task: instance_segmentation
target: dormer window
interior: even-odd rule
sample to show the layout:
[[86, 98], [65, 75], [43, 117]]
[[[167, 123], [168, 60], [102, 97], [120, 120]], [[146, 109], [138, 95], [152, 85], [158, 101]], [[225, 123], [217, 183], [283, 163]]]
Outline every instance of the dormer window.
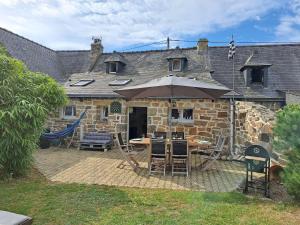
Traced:
[[267, 85], [268, 71], [268, 67], [266, 66], [248, 66], [244, 69], [244, 73], [245, 83], [248, 87], [253, 86], [259, 86], [266, 87]]
[[181, 71], [181, 59], [173, 59], [172, 62], [172, 71]]
[[117, 64], [119, 63], [115, 62], [110, 62], [109, 65], [109, 73], [117, 73], [117, 69], [118, 65]]
[[110, 62], [105, 62], [106, 64], [106, 73], [115, 74], [122, 73], [122, 72], [124, 69], [125, 63], [118, 61], [108, 61]]
[[184, 71], [187, 65], [187, 59], [184, 57], [180, 58], [168, 58], [169, 64], [169, 71], [173, 71], [178, 72]]

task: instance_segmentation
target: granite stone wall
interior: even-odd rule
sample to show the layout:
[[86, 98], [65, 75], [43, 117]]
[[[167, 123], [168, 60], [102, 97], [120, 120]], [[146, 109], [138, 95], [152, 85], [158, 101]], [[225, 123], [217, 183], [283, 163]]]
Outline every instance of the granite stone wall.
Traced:
[[[46, 125], [46, 126], [51, 128], [51, 130], [61, 130], [68, 124], [74, 121], [86, 107], [88, 108], [86, 116], [82, 121], [83, 132], [103, 131], [116, 132], [121, 132], [126, 139], [128, 114], [131, 107], [147, 107], [147, 134], [152, 135], [154, 131], [167, 131], [170, 129], [169, 124], [169, 115], [171, 108], [171, 103], [166, 100], [150, 100], [146, 99], [130, 101], [126, 101], [122, 99], [93, 99], [91, 98], [81, 99], [71, 98], [68, 105], [76, 105], [76, 118], [70, 119], [64, 119], [60, 109], [55, 114], [51, 115]], [[172, 103], [173, 108], [184, 109], [193, 109], [193, 121], [188, 123], [173, 122], [171, 127], [172, 131], [184, 131], [186, 135], [197, 135], [202, 139], [215, 142], [216, 136], [221, 132], [225, 134], [229, 134], [229, 118], [230, 114], [229, 109], [229, 101], [220, 99], [215, 101], [208, 99], [193, 99], [191, 100], [178, 100]], [[121, 113], [113, 113], [109, 112], [108, 118], [105, 122], [100, 119], [100, 108], [103, 106], [108, 106], [114, 101], [119, 101], [122, 105]], [[75, 135], [75, 139], [79, 141], [80, 133], [80, 129], [78, 128]]]
[[239, 145], [244, 145], [246, 142], [257, 143], [261, 141], [270, 142], [272, 135], [272, 127], [274, 126], [275, 118], [275, 112], [267, 107], [260, 104], [256, 104], [252, 102], [248, 102], [236, 101], [236, 121], [235, 119], [236, 126], [236, 143]]

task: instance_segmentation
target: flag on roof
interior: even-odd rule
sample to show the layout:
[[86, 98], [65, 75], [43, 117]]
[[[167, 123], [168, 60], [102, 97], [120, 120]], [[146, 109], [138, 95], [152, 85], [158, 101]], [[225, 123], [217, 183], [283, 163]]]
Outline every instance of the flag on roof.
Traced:
[[235, 46], [234, 40], [232, 40], [229, 44], [229, 45], [228, 59], [233, 59], [233, 58], [235, 54], [236, 47]]

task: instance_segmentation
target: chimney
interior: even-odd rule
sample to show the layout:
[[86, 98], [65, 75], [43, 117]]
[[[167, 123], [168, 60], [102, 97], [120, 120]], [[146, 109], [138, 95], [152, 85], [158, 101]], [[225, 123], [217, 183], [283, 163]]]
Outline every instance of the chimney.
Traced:
[[93, 42], [91, 45], [91, 49], [90, 54], [91, 62], [95, 62], [95, 61], [99, 55], [101, 55], [103, 52], [103, 47], [101, 41], [102, 41], [101, 37], [94, 37], [92, 38]]
[[207, 52], [208, 48], [208, 39], [204, 38], [202, 38], [198, 40], [197, 45], [197, 49], [198, 53], [203, 52]]

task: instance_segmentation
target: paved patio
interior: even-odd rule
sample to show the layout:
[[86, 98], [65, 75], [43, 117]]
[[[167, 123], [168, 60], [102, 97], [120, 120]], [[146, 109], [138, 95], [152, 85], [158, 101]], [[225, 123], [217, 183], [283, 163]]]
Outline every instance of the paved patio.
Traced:
[[[122, 160], [117, 150], [111, 150], [107, 152], [93, 151], [85, 151], [74, 149], [49, 148], [51, 149], [42, 149], [35, 153], [36, 166], [49, 180], [53, 181], [69, 183], [79, 183], [94, 184], [114, 186], [149, 188], [160, 188], [186, 190], [211, 191], [214, 192], [226, 192], [235, 190], [242, 182], [245, 176], [244, 167], [240, 164], [236, 162], [223, 161], [219, 160], [210, 171], [204, 172], [192, 167], [192, 172], [189, 177], [181, 176], [171, 176], [170, 172], [165, 176], [159, 174], [150, 176], [148, 174], [145, 151], [139, 153], [137, 157], [141, 167], [137, 173], [133, 172], [130, 166], [125, 166], [122, 168], [117, 168], [117, 166]], [[192, 162], [195, 163], [195, 158], [192, 158]], [[194, 154], [193, 157], [199, 157]]]

